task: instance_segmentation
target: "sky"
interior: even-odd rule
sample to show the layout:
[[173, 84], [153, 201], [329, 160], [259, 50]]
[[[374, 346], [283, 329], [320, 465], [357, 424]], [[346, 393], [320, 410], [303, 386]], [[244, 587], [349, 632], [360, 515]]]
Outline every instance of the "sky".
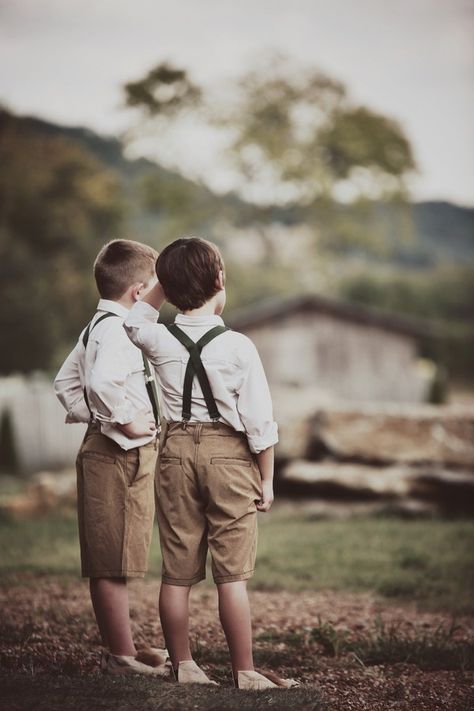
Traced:
[[266, 51], [283, 52], [296, 61], [319, 68], [346, 83], [353, 98], [399, 121], [411, 141], [420, 171], [411, 184], [416, 199], [447, 199], [463, 205], [474, 206], [474, 0], [259, 0], [93, 0], [0, 0], [0, 101], [19, 114], [35, 114], [66, 125], [84, 125], [107, 135], [124, 131], [132, 118], [122, 107], [122, 84], [140, 77], [159, 61], [168, 60], [187, 69], [196, 81], [207, 84], [236, 77]]

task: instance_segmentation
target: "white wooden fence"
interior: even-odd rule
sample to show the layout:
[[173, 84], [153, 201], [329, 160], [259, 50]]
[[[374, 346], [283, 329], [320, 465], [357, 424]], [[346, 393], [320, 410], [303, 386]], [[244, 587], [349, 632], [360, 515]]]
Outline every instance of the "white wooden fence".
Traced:
[[86, 426], [82, 424], [65, 424], [65, 412], [54, 394], [52, 381], [40, 373], [28, 376], [12, 376], [0, 379], [0, 416], [6, 411], [10, 415], [13, 432], [13, 442], [20, 470], [27, 473], [47, 469], [56, 469], [73, 466]]

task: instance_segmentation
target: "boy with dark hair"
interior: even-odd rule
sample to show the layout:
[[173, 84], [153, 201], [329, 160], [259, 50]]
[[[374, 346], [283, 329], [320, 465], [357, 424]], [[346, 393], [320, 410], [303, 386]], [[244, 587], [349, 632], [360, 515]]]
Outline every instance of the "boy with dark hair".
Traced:
[[[221, 315], [225, 304], [224, 265], [217, 247], [207, 241], [193, 237], [175, 241], [164, 249], [157, 262], [158, 283], [130, 312], [123, 323], [128, 335], [153, 363], [161, 386], [166, 424], [157, 476], [157, 511], [163, 560], [162, 583], [160, 593], [160, 617], [175, 676], [179, 682], [213, 683], [191, 658], [188, 630], [188, 603], [190, 587], [204, 578], [207, 549], [211, 552], [213, 577], [218, 589], [220, 618], [229, 647], [235, 684], [240, 688], [261, 689], [276, 686], [253, 667], [251, 618], [246, 583], [254, 571], [257, 536], [257, 510], [269, 511], [273, 500], [273, 446], [278, 440], [269, 390], [262, 365], [255, 347], [248, 337], [225, 328]], [[169, 327], [158, 323], [158, 311], [165, 298], [182, 312]]]
[[77, 459], [78, 519], [83, 578], [90, 577], [90, 594], [103, 645], [108, 650], [102, 657], [102, 669], [111, 673], [165, 675], [166, 650], [137, 650], [133, 641], [130, 623], [127, 578], [144, 576], [147, 569], [154, 515], [154, 474], [157, 455], [157, 435], [159, 423], [155, 385], [148, 382], [149, 364], [126, 336], [122, 324], [132, 305], [143, 297], [156, 281], [155, 268], [158, 252], [143, 244], [129, 240], [114, 240], [103, 247], [95, 260], [94, 273], [100, 297], [96, 314], [80, 335], [77, 344], [60, 369], [54, 383], [57, 396], [67, 411], [66, 422], [89, 422]]

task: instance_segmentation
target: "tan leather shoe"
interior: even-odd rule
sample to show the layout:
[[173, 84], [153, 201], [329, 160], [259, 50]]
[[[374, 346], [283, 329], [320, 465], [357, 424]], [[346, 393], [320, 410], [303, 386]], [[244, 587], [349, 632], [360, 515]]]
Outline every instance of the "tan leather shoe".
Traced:
[[205, 673], [196, 663], [194, 660], [187, 660], [179, 662], [178, 667], [177, 676], [175, 673], [175, 677], [178, 683], [195, 683], [213, 685], [218, 685], [216, 681], [211, 680]]
[[286, 688], [292, 688], [300, 685], [300, 683], [294, 679], [290, 678], [287, 679], [280, 677], [274, 672], [265, 670], [257, 669], [258, 672], [274, 683], [277, 687]]
[[114, 655], [108, 652], [102, 654], [101, 663], [101, 668], [103, 672], [113, 675], [129, 675], [136, 674], [150, 676], [165, 677], [169, 677], [170, 673], [170, 668], [168, 664], [164, 663], [154, 666], [141, 662], [135, 656], [119, 655]]
[[272, 688], [278, 688], [276, 684], [271, 681], [263, 675], [253, 670], [243, 671], [238, 671], [237, 687], [242, 690], [262, 690]]

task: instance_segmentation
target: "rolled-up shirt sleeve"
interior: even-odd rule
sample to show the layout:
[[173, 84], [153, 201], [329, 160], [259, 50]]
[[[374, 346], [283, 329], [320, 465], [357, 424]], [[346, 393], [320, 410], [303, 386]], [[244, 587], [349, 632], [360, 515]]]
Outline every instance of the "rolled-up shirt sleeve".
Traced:
[[156, 355], [157, 337], [157, 329], [159, 316], [159, 312], [154, 307], [147, 303], [139, 301], [134, 304], [126, 318], [123, 324], [125, 330], [132, 343], [139, 348], [150, 358]]
[[83, 347], [80, 339], [76, 346], [66, 359], [59, 371], [54, 381], [54, 389], [56, 395], [66, 411], [66, 423], [72, 423], [89, 422], [91, 415], [84, 397], [83, 385], [81, 381], [79, 367], [79, 350]]
[[257, 350], [252, 342], [248, 339], [245, 359], [242, 363], [242, 378], [237, 391], [237, 408], [242, 422], [245, 428], [250, 448], [252, 452], [257, 454], [278, 442], [278, 427], [273, 418], [273, 410], [271, 396], [263, 366]]

